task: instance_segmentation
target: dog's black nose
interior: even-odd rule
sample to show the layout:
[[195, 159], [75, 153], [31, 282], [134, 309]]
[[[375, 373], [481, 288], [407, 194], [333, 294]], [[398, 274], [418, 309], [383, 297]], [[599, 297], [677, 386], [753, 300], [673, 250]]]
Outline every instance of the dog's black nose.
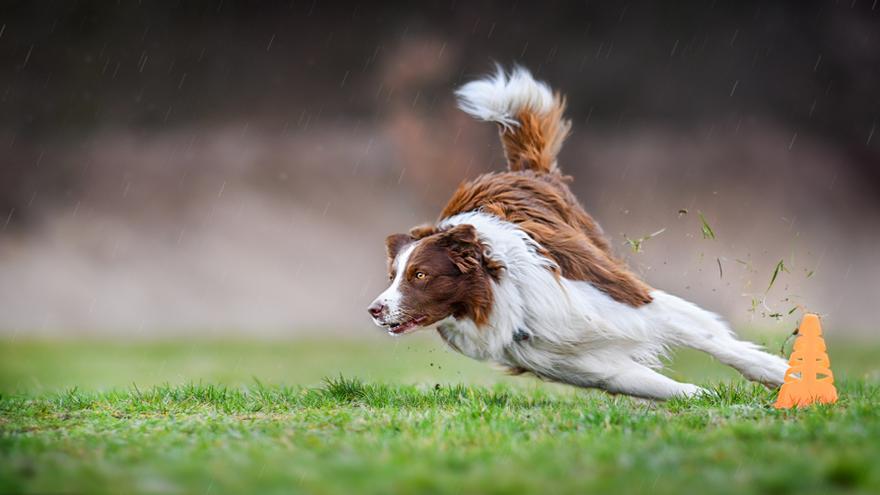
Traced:
[[385, 305], [378, 301], [375, 301], [369, 306], [368, 311], [370, 315], [377, 318], [381, 315], [385, 308]]

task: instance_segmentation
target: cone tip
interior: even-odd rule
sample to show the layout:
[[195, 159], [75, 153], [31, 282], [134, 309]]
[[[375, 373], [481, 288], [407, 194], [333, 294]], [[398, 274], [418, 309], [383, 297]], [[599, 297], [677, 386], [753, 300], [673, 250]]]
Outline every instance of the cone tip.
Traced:
[[801, 321], [798, 332], [801, 335], [811, 335], [818, 336], [822, 335], [820, 320], [818, 315], [813, 313], [805, 313]]

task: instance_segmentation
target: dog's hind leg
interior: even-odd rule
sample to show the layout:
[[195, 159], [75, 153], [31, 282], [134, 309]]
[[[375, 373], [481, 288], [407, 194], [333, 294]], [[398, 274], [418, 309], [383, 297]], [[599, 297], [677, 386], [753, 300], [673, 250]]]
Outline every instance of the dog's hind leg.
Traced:
[[697, 338], [683, 344], [687, 346], [710, 354], [719, 361], [736, 369], [748, 379], [762, 383], [770, 387], [776, 387], [782, 384], [788, 365], [784, 359], [761, 350], [759, 346], [752, 343], [739, 340], [726, 332], [716, 332], [709, 336]]
[[676, 397], [690, 397], [706, 392], [700, 387], [693, 384], [678, 382], [654, 370], [623, 355], [609, 356], [604, 358], [593, 355], [585, 357], [573, 366], [557, 371], [556, 375], [549, 378], [576, 386], [599, 388], [611, 393], [628, 395], [652, 400], [666, 400]]
[[664, 327], [666, 344], [681, 345], [708, 353], [719, 361], [736, 369], [748, 379], [773, 387], [781, 385], [788, 366], [784, 359], [761, 350], [760, 346], [737, 339], [728, 326], [718, 316], [682, 299], [658, 291], [652, 294], [665, 312]]
[[692, 384], [678, 382], [646, 366], [633, 362], [627, 362], [614, 369], [606, 371], [607, 376], [600, 386], [609, 392], [624, 394], [643, 398], [659, 400], [666, 400], [676, 397], [690, 397], [706, 392], [700, 387]]

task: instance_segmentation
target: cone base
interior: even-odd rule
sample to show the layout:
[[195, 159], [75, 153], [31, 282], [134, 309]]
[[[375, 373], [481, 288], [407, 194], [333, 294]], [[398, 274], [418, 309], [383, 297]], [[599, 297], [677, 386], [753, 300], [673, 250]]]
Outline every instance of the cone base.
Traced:
[[778, 409], [787, 409], [795, 407], [805, 407], [817, 402], [825, 404], [835, 403], [838, 399], [836, 388], [831, 384], [824, 384], [821, 386], [814, 385], [807, 390], [801, 383], [785, 383], [781, 388], [776, 402], [773, 406]]

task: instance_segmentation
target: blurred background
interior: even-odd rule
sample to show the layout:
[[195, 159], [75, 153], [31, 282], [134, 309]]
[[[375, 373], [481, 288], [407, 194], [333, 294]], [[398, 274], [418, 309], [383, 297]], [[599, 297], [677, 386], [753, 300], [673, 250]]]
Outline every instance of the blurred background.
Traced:
[[650, 284], [700, 303], [744, 328], [788, 334], [804, 309], [823, 314], [827, 335], [876, 339], [880, 228], [880, 8], [876, 1], [726, 2], [430, 2], [375, 5], [315, 0], [276, 2], [262, 1], [113, 2], [80, 0], [48, 2], [6, 1], [0, 8], [0, 331], [5, 341], [50, 337], [177, 338], [181, 337], [266, 338], [380, 335], [363, 309], [385, 285], [384, 236], [434, 219], [459, 180], [505, 167], [494, 126], [471, 120], [455, 108], [454, 88], [493, 69], [492, 63], [521, 63], [567, 96], [574, 131], [561, 153], [560, 166], [574, 177], [573, 190], [602, 225], [617, 250]]

